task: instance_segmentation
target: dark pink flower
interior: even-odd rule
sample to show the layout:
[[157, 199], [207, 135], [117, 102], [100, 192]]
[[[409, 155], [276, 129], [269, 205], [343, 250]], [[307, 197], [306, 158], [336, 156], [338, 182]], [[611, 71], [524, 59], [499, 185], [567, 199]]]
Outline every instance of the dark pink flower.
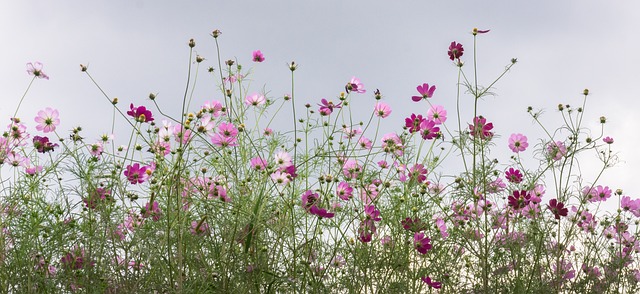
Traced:
[[621, 208], [625, 211], [629, 211], [635, 215], [636, 217], [640, 217], [640, 199], [637, 199], [631, 200], [630, 196], [623, 196], [621, 199], [620, 204]]
[[421, 278], [421, 280], [425, 283], [431, 288], [440, 289], [442, 285], [442, 283], [440, 282], [432, 281], [430, 277], [428, 276], [426, 276]]
[[358, 230], [358, 239], [363, 243], [367, 243], [371, 241], [372, 240], [372, 236], [376, 233], [377, 229], [375, 225], [375, 221], [374, 221], [370, 219], [364, 219], [360, 224]]
[[380, 211], [376, 209], [377, 208], [373, 205], [367, 205], [364, 210], [366, 217], [366, 219], [376, 221], [376, 222], [381, 221], [380, 215]]
[[315, 205], [310, 208], [309, 213], [316, 215], [322, 218], [333, 218], [335, 214], [333, 213], [328, 212], [326, 209], [318, 207], [318, 206]]
[[431, 98], [433, 96], [435, 89], [436, 91], [436, 87], [435, 85], [431, 86], [428, 85], [430, 84], [425, 83], [422, 85], [417, 86], [417, 91], [422, 95], [420, 96], [412, 96], [412, 100], [415, 102], [418, 102], [423, 99]]
[[125, 172], [124, 170], [124, 175], [126, 176], [128, 181], [132, 184], [137, 184], [142, 183], [146, 180], [148, 176], [146, 172], [148, 167], [146, 166], [142, 166], [141, 167], [139, 163], [134, 163], [133, 165], [129, 165], [127, 166]]
[[42, 71], [43, 65], [41, 62], [37, 62], [33, 63], [29, 62], [28, 64], [27, 62], [27, 73], [41, 79], [49, 79], [49, 76], [47, 75]]
[[159, 203], [156, 201], [154, 201], [153, 204], [149, 203], [146, 204], [144, 209], [142, 211], [142, 217], [145, 218], [152, 217], [153, 221], [159, 221], [162, 216], [162, 212], [159, 207]]
[[263, 53], [259, 50], [255, 50], [257, 51], [253, 51], [253, 59], [251, 59], [255, 62], [263, 62], [265, 59]]
[[58, 110], [48, 107], [43, 110], [38, 111], [38, 116], [34, 120], [39, 124], [35, 127], [39, 131], [43, 131], [44, 133], [53, 132], [60, 123], [59, 114]]
[[517, 190], [513, 192], [513, 194], [508, 197], [508, 203], [513, 209], [517, 211], [523, 208], [529, 204], [531, 196], [530, 195], [527, 191], [523, 190], [519, 191]]
[[487, 119], [481, 116], [478, 116], [473, 119], [473, 125], [469, 125], [469, 128], [472, 136], [482, 139], [491, 139], [493, 136], [493, 132], [490, 131], [494, 128], [492, 123], [487, 123]]
[[522, 173], [518, 170], [513, 168], [508, 168], [510, 169], [506, 171], [505, 175], [507, 180], [512, 183], [519, 183], [522, 181], [523, 177]]
[[423, 164], [416, 164], [409, 169], [409, 178], [412, 180], [416, 180], [418, 184], [419, 183], [423, 183], [426, 179], [427, 170], [424, 166]]
[[608, 137], [603, 138], [603, 141], [608, 144], [613, 144], [614, 142], [613, 138], [606, 136]]
[[428, 227], [426, 224], [421, 221], [418, 217], [412, 218], [407, 217], [405, 220], [401, 221], [401, 223], [404, 229], [407, 230], [414, 232], [414, 233], [422, 231], [427, 229]]
[[414, 242], [414, 247], [418, 252], [422, 254], [426, 254], [432, 247], [430, 243], [430, 238], [426, 237], [424, 233], [420, 232], [416, 232], [414, 235], [414, 239], [413, 244]]
[[440, 131], [439, 127], [437, 127], [434, 121], [428, 119], [421, 122], [420, 129], [421, 129], [420, 133], [423, 139], [428, 140], [430, 140], [439, 136], [439, 131]]
[[528, 146], [527, 137], [523, 135], [518, 133], [519, 134], [512, 134], [509, 139], [508, 141], [509, 147], [513, 152], [518, 153], [524, 151], [525, 151]]
[[54, 148], [60, 146], [57, 144], [52, 144], [47, 137], [34, 136], [33, 139], [34, 148], [39, 152], [41, 153], [45, 153], [50, 151], [54, 151]]
[[462, 44], [458, 43], [454, 42], [451, 42], [448, 52], [449, 57], [452, 61], [456, 59], [458, 59], [463, 55], [464, 51]]
[[405, 118], [405, 125], [408, 129], [409, 127], [409, 132], [412, 133], [420, 131], [420, 127], [422, 123], [423, 122], [427, 120], [421, 115], [412, 114], [409, 118]]
[[550, 200], [548, 205], [547, 206], [548, 209], [551, 210], [555, 217], [555, 218], [559, 220], [561, 215], [562, 216], [567, 216], [568, 214], [568, 209], [564, 207], [563, 203], [558, 201], [555, 198]]
[[307, 211], [309, 211], [310, 210], [312, 206], [316, 205], [319, 199], [319, 195], [310, 190], [306, 190], [301, 196], [302, 207]]
[[129, 116], [133, 117], [136, 121], [141, 122], [149, 122], [154, 120], [151, 111], [147, 110], [146, 107], [142, 106], [134, 107], [133, 103], [130, 104], [130, 110], [126, 112]]

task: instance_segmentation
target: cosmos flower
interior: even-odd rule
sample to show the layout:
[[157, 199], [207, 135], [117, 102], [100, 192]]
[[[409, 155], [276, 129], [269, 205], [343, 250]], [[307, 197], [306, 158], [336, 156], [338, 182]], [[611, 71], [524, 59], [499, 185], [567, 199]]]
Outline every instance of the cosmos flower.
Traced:
[[449, 57], [452, 61], [456, 59], [458, 59], [463, 55], [464, 51], [462, 44], [454, 42], [451, 42], [448, 52], [447, 52]]
[[422, 85], [417, 86], [417, 90], [421, 96], [412, 96], [412, 100], [415, 102], [418, 102], [423, 99], [431, 98], [433, 96], [435, 89], [436, 91], [436, 87], [435, 85], [431, 86], [428, 85], [430, 84], [425, 83]]
[[38, 115], [35, 118], [35, 122], [39, 124], [36, 127], [37, 130], [46, 133], [55, 131], [56, 127], [60, 124], [59, 114], [58, 110], [48, 107], [43, 110], [38, 111]]
[[255, 62], [262, 62], [266, 59], [265, 58], [263, 54], [260, 50], [255, 50], [257, 51], [253, 51], [253, 56], [252, 60]]

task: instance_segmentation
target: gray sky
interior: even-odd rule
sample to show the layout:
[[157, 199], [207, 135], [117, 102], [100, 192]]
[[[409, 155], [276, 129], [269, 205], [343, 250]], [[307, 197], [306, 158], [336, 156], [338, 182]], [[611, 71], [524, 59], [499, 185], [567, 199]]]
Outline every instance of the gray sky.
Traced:
[[[450, 42], [457, 41], [465, 45], [466, 71], [471, 75], [472, 27], [492, 30], [479, 39], [479, 71], [481, 83], [488, 84], [515, 56], [519, 62], [496, 87], [497, 96], [486, 98], [479, 111], [496, 125], [495, 131], [503, 136], [496, 144], [506, 150], [506, 140], [512, 132], [525, 133], [531, 142], [542, 135], [525, 112], [527, 106], [546, 109], [544, 120], [550, 128], [560, 123], [556, 105], [560, 103], [578, 106], [583, 88], [590, 88], [586, 119], [595, 134], [599, 133], [598, 119], [602, 114], [609, 119], [604, 133], [616, 140], [613, 148], [623, 160], [602, 178], [602, 184], [624, 189], [627, 195], [640, 197], [640, 189], [635, 184], [640, 157], [634, 152], [640, 142], [632, 128], [640, 107], [637, 91], [640, 42], [638, 38], [640, 2], [579, 0], [567, 1], [286, 1], [282, 0], [268, 1], [73, 1], [3, 1], [0, 5], [0, 35], [2, 39], [0, 81], [2, 92], [0, 115], [7, 124], [30, 78], [25, 71], [26, 62], [41, 61], [51, 79], [34, 84], [18, 116], [29, 123], [29, 130], [35, 131], [33, 118], [38, 110], [50, 106], [61, 110], [61, 132], [81, 124], [87, 131], [83, 134], [91, 141], [110, 129], [111, 107], [79, 69], [79, 63], [88, 64], [93, 75], [110, 96], [120, 98], [122, 108], [131, 102], [151, 106], [146, 98], [150, 92], [158, 93], [159, 104], [168, 109], [176, 109], [184, 91], [188, 58], [187, 40], [195, 37], [197, 53], [205, 57], [194, 102], [196, 106], [207, 100], [223, 98], [215, 90], [215, 82], [203, 69], [214, 64], [215, 48], [210, 32], [220, 28], [223, 59], [236, 59], [247, 67], [254, 66], [253, 89], [258, 91], [265, 87], [273, 98], [290, 92], [287, 62], [294, 60], [301, 65], [296, 73], [296, 95], [300, 100], [315, 104], [321, 97], [334, 98], [353, 75], [360, 78], [370, 93], [354, 98], [366, 100], [373, 107], [372, 91], [379, 88], [394, 111], [387, 121], [395, 130], [411, 112], [427, 113], [410, 100], [418, 84], [426, 83], [438, 85], [432, 103], [444, 105], [454, 115], [456, 70], [445, 53]], [[251, 52], [258, 49], [265, 53], [266, 61], [260, 64], [250, 63]], [[581, 164], [584, 174], [589, 176], [597, 167], [595, 160]], [[473, 103], [468, 96], [468, 104], [468, 114]]]

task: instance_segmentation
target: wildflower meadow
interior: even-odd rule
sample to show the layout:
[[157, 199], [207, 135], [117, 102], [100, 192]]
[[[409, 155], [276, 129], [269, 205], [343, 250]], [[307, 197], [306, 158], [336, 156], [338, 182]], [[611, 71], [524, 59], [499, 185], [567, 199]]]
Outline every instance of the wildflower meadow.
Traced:
[[[616, 188], [623, 183], [603, 183], [599, 177], [617, 162], [614, 139], [606, 135], [607, 117], [599, 117], [600, 129], [588, 130], [585, 113], [597, 110], [587, 89], [575, 89], [576, 95], [557, 105], [533, 105], [514, 115], [514, 120], [533, 121], [542, 138], [531, 137], [530, 130], [501, 135], [489, 116], [482, 115], [480, 104], [499, 105], [499, 98], [486, 99], [518, 63], [516, 58], [505, 57], [503, 70], [480, 85], [475, 64], [484, 57], [477, 50], [489, 30], [473, 29], [467, 38], [442, 45], [442, 55], [429, 57], [450, 60], [450, 70], [438, 74], [458, 77], [456, 84], [441, 84], [436, 79], [420, 83], [411, 97], [400, 97], [355, 76], [341, 84], [323, 85], [335, 93], [332, 97], [296, 97], [296, 73], [303, 69], [294, 61], [280, 67], [291, 76], [288, 93], [274, 94], [267, 89], [252, 86], [252, 73], [270, 61], [268, 53], [250, 48], [237, 59], [225, 60], [219, 53], [225, 37], [220, 30], [213, 30], [207, 47], [195, 54], [196, 40], [189, 40], [184, 47], [189, 56], [187, 84], [179, 111], [160, 108], [161, 94], [151, 93], [143, 105], [110, 96], [87, 64], [77, 69], [86, 83], [95, 85], [95, 94], [88, 103], [113, 110], [113, 121], [105, 121], [103, 134], [86, 133], [80, 125], [69, 131], [58, 127], [68, 114], [59, 112], [53, 100], [36, 113], [17, 115], [20, 106], [29, 101], [29, 90], [41, 83], [55, 83], [55, 76], [48, 76], [46, 65], [36, 61], [27, 62], [25, 77], [26, 90], [0, 138], [0, 293], [638, 293], [640, 277], [638, 230], [640, 200]], [[395, 116], [388, 97], [412, 101], [411, 115]], [[580, 166], [580, 161], [596, 162], [596, 177], [583, 177]], [[212, 84], [216, 90], [205, 98], [192, 95], [196, 85]], [[457, 97], [439, 97], [439, 88], [456, 87]], [[547, 117], [561, 118], [562, 125], [546, 125]], [[444, 108], [442, 99], [455, 99], [455, 107]], [[126, 122], [125, 128], [111, 128], [117, 122]], [[507, 138], [507, 144], [497, 143], [497, 137]]]

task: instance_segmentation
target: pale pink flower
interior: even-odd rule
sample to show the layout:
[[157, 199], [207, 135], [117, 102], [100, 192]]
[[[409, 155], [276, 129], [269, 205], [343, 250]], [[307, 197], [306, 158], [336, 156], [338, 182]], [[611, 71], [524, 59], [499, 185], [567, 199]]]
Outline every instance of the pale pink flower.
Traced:
[[447, 117], [447, 112], [442, 105], [433, 105], [427, 112], [427, 117], [434, 122], [439, 125], [444, 123], [446, 121]]
[[381, 102], [377, 102], [374, 108], [374, 114], [379, 117], [384, 118], [388, 117], [391, 113], [392, 111], [390, 106], [385, 103]]
[[47, 79], [48, 81], [49, 77], [48, 75], [47, 75], [42, 71], [43, 65], [41, 62], [37, 62], [33, 63], [29, 62], [28, 64], [27, 62], [27, 73], [34, 76], [38, 78]]
[[37, 117], [35, 118], [35, 122], [39, 124], [35, 127], [39, 131], [43, 131], [44, 133], [53, 132], [60, 123], [59, 114], [58, 110], [48, 107], [43, 110], [40, 110]]
[[518, 153], [524, 151], [525, 151], [528, 146], [527, 137], [523, 135], [518, 133], [519, 134], [512, 134], [509, 139], [508, 141], [509, 147], [513, 152]]
[[360, 82], [360, 80], [355, 77], [352, 77], [350, 81], [345, 87], [347, 93], [348, 93], [352, 91], [358, 93], [364, 93], [367, 91], [364, 89], [364, 85]]
[[257, 106], [265, 104], [266, 100], [264, 96], [258, 93], [254, 93], [250, 95], [247, 95], [245, 99], [245, 103], [246, 105]]

